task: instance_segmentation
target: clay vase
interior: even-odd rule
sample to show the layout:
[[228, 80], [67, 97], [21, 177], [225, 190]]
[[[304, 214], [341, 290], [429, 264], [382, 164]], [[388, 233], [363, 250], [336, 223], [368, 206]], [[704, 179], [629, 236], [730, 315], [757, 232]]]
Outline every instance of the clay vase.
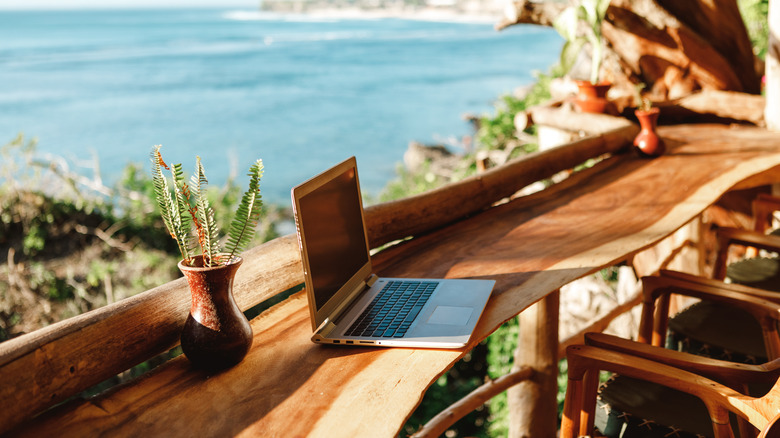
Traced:
[[187, 279], [192, 299], [190, 312], [181, 335], [181, 344], [183, 352], [194, 366], [210, 371], [214, 371], [230, 367], [240, 362], [250, 349], [253, 338], [252, 329], [247, 319], [236, 304], [232, 291], [233, 279], [244, 259], [236, 256], [229, 264], [212, 267], [203, 267], [202, 255], [193, 259], [193, 266], [185, 265], [183, 261], [179, 262], [178, 267]]
[[575, 103], [581, 111], [591, 113], [605, 113], [609, 104], [606, 95], [608, 91], [611, 87], [611, 83], [607, 82], [602, 82], [595, 84], [588, 81], [576, 81], [578, 92]]
[[641, 156], [648, 157], [656, 157], [664, 154], [666, 148], [663, 140], [655, 132], [657, 121], [660, 111], [656, 106], [647, 110], [636, 110], [635, 113], [640, 124], [641, 130], [634, 140], [634, 144]]

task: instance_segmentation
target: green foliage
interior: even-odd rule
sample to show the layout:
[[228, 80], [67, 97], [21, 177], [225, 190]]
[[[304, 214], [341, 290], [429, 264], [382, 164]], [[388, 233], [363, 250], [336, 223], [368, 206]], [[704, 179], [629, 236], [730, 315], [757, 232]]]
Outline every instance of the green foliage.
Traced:
[[[505, 149], [512, 142], [517, 141], [517, 134], [514, 121], [516, 114], [550, 99], [549, 84], [553, 76], [536, 72], [536, 81], [522, 98], [512, 95], [501, 96], [495, 105], [496, 112], [492, 115], [486, 115], [480, 118], [479, 128], [474, 136], [479, 150], [494, 150]], [[527, 153], [534, 152], [537, 148], [536, 144], [531, 143], [523, 145], [517, 153]], [[533, 128], [527, 128], [526, 133], [534, 134]]]
[[[425, 394], [419, 408], [414, 412], [401, 431], [400, 436], [405, 437], [415, 433], [417, 429], [455, 401], [464, 397], [483, 383], [486, 375], [485, 362], [485, 356], [487, 352], [487, 346], [483, 343], [478, 345], [431, 386]], [[485, 438], [489, 436], [486, 429], [489, 413], [485, 406], [470, 413], [456, 423], [444, 434], [448, 437], [478, 437]]]
[[[510, 372], [513, 364], [513, 355], [516, 348], [519, 331], [518, 318], [514, 318], [497, 329], [487, 340], [488, 351], [487, 360], [488, 375], [491, 379], [495, 379]], [[509, 422], [508, 399], [505, 391], [489, 401], [490, 413], [489, 431], [491, 436], [508, 436]]]
[[[581, 0], [579, 4], [571, 6], [563, 11], [554, 21], [554, 27], [565, 40], [560, 59], [560, 65], [564, 72], [570, 71], [585, 44], [591, 44], [592, 55], [590, 82], [594, 84], [599, 83], [599, 72], [603, 54], [603, 38], [601, 29], [610, 1], [606, 0]], [[587, 31], [583, 36], [579, 28], [581, 22], [586, 24]]]
[[396, 165], [396, 170], [397, 178], [389, 182], [380, 194], [379, 197], [380, 202], [385, 202], [419, 194], [443, 185], [445, 181], [430, 171], [431, 164], [429, 160], [424, 163], [421, 171], [417, 172], [409, 172], [402, 164]]
[[31, 225], [23, 239], [23, 252], [27, 255], [34, 255], [41, 251], [45, 248], [45, 244], [47, 233], [46, 229], [37, 221]]
[[44, 292], [48, 298], [58, 301], [64, 301], [68, 299], [73, 298], [75, 290], [73, 286], [69, 285], [65, 279], [59, 278], [53, 274], [50, 270], [46, 269], [42, 263], [37, 262], [31, 264], [30, 268], [29, 283], [33, 288]]
[[208, 182], [202, 164], [200, 157], [196, 158], [196, 170], [191, 179], [191, 192], [195, 202], [195, 208], [190, 210], [193, 220], [197, 225], [196, 230], [201, 247], [205, 258], [209, 260], [216, 256], [220, 253], [219, 244], [219, 230], [214, 217], [214, 211], [203, 191]]
[[739, 0], [738, 5], [752, 43], [754, 52], [761, 60], [765, 59], [768, 49], [768, 40], [769, 36], [768, 17], [769, 0]]
[[260, 216], [262, 208], [262, 202], [259, 185], [261, 179], [263, 174], [263, 165], [262, 160], [257, 160], [251, 167], [248, 174], [250, 178], [249, 188], [243, 195], [235, 217], [230, 226], [228, 234], [227, 251], [229, 255], [227, 259], [229, 262], [236, 253], [243, 251], [252, 239], [254, 235]]
[[509, 141], [513, 141], [516, 137], [516, 131], [514, 121], [515, 115], [527, 108], [526, 104], [524, 100], [511, 95], [505, 95], [500, 98], [495, 105], [496, 111], [494, 115], [481, 117], [479, 126], [480, 126], [476, 134], [476, 140], [479, 148], [491, 150], [504, 149]]
[[[180, 252], [183, 258], [188, 261], [191, 257], [191, 237], [189, 225], [189, 218], [185, 213], [188, 209], [183, 209], [178, 196], [174, 197], [169, 185], [168, 179], [163, 175], [163, 168], [171, 171], [174, 182], [174, 187], [176, 187], [176, 164], [172, 167], [168, 166], [163, 160], [159, 151], [160, 146], [156, 146], [151, 155], [152, 167], [152, 176], [156, 198], [163, 221], [172, 238], [176, 241]], [[182, 180], [181, 171], [181, 166], [179, 163], [179, 179]], [[177, 193], [181, 192], [181, 189], [176, 189]]]
[[[248, 190], [244, 193], [228, 232], [225, 254], [220, 250], [218, 228], [211, 205], [204, 189], [208, 182], [200, 158], [196, 158], [196, 172], [191, 178], [191, 187], [185, 182], [181, 164], [167, 165], [162, 158], [159, 145], [154, 147], [151, 157], [154, 191], [164, 224], [178, 245], [185, 264], [193, 265], [195, 257], [191, 242], [194, 234], [199, 244], [204, 266], [214, 266], [228, 263], [253, 240], [262, 211], [262, 202], [259, 185], [263, 174], [263, 160], [258, 160], [250, 167], [249, 174], [250, 180]], [[169, 184], [162, 169], [170, 169], [173, 191], [169, 190]]]

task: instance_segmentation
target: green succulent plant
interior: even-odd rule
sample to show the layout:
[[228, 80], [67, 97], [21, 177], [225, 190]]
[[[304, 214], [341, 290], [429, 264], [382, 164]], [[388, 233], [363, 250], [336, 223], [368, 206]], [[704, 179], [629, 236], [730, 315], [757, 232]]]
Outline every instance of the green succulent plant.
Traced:
[[[181, 163], [169, 165], [165, 163], [160, 152], [161, 144], [153, 148], [151, 155], [153, 186], [163, 221], [171, 236], [177, 243], [185, 265], [194, 266], [197, 255], [202, 255], [203, 266], [209, 267], [227, 264], [246, 248], [254, 236], [262, 208], [262, 201], [259, 184], [263, 174], [263, 162], [259, 158], [250, 168], [248, 174], [250, 178], [249, 187], [243, 195], [229, 228], [224, 249], [220, 243], [219, 230], [214, 217], [214, 212], [206, 198], [205, 187], [208, 183], [200, 157], [196, 157], [196, 167], [189, 184], [184, 179]], [[170, 181], [166, 176], [164, 171], [170, 171]]]
[[[603, 53], [603, 39], [601, 27], [611, 0], [581, 0], [578, 4], [567, 8], [555, 19], [553, 26], [565, 40], [560, 57], [560, 64], [565, 73], [571, 70], [581, 50], [586, 43], [590, 44], [592, 51], [592, 57], [590, 82], [594, 84], [599, 83], [599, 74]], [[586, 24], [586, 31], [584, 35], [580, 32], [580, 23]]]

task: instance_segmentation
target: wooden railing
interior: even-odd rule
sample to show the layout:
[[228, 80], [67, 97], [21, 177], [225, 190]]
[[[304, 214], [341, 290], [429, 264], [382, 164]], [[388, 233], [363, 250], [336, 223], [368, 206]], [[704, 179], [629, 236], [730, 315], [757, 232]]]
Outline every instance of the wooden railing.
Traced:
[[[178, 279], [143, 293], [19, 337], [0, 343], [0, 376], [4, 376], [0, 391], [3, 408], [0, 412], [0, 433], [8, 430], [50, 407], [134, 366], [176, 347], [190, 304], [190, 296], [184, 279]], [[593, 121], [606, 121], [614, 129], [550, 150], [533, 154], [456, 183], [417, 196], [366, 208], [366, 219], [370, 245], [375, 247], [437, 228], [487, 208], [530, 184], [576, 166], [592, 158], [617, 152], [628, 145], [639, 129], [626, 120], [593, 116]], [[302, 268], [295, 235], [287, 235], [244, 252], [245, 261], [235, 279], [236, 300], [241, 310], [249, 309], [303, 282]]]

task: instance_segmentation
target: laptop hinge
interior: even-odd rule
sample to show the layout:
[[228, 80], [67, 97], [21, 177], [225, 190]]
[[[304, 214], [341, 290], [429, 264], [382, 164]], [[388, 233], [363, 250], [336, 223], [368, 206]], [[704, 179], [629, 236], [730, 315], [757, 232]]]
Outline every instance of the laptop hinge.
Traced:
[[328, 338], [330, 334], [337, 326], [327, 318], [316, 332], [314, 336], [315, 338], [322, 339]]
[[366, 280], [359, 283], [349, 294], [342, 304], [331, 313], [332, 317], [325, 320], [317, 332], [324, 334], [333, 330], [340, 321], [343, 315], [345, 315], [355, 302], [355, 299], [367, 288], [373, 286], [379, 278], [376, 274], [371, 274]]

